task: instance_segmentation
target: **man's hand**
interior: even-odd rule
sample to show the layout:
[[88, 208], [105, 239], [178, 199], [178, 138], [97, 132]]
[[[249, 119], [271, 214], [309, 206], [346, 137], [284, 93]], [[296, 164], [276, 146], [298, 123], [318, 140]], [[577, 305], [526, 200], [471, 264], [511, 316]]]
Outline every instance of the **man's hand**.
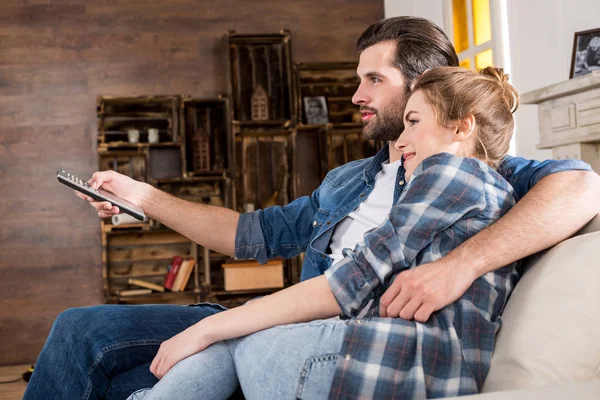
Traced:
[[[148, 190], [149, 186], [141, 182], [136, 181], [129, 177], [113, 171], [108, 171], [98, 172], [94, 173], [92, 178], [87, 183], [95, 189], [101, 188], [131, 203], [141, 207], [142, 200]], [[112, 205], [108, 202], [99, 202], [84, 194], [76, 192], [77, 197], [90, 202], [92, 206], [97, 210], [99, 218], [107, 218], [120, 213], [118, 207]]]
[[187, 329], [162, 343], [158, 352], [151, 364], [150, 370], [158, 379], [162, 379], [172, 367], [180, 361], [203, 350], [212, 344], [198, 329], [198, 324]]
[[426, 322], [432, 313], [443, 308], [460, 298], [472, 284], [477, 277], [466, 269], [460, 269], [446, 263], [442, 259], [432, 263], [421, 265], [413, 269], [407, 270], [399, 274], [381, 298], [380, 303], [380, 317], [398, 317], [408, 320], [414, 319], [419, 322]]

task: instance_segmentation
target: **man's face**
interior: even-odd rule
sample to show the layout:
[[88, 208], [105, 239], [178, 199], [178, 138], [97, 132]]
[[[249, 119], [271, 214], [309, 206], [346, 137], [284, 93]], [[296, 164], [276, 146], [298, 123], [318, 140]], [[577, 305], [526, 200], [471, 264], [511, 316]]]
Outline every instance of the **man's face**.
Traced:
[[396, 43], [392, 41], [384, 41], [376, 44], [366, 49], [361, 53], [357, 72], [361, 82], [352, 99], [353, 103], [360, 106], [364, 126], [363, 133], [366, 139], [391, 141], [396, 140], [404, 129], [403, 118], [403, 111], [408, 97], [405, 80], [400, 70], [393, 66], [392, 62], [396, 51]]

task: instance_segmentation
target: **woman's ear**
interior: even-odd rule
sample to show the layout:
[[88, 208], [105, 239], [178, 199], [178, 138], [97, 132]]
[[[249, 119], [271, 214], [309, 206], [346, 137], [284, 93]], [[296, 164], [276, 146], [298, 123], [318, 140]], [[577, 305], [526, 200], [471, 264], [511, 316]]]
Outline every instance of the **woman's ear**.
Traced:
[[475, 118], [473, 114], [469, 114], [459, 122], [456, 128], [456, 133], [454, 136], [454, 141], [457, 142], [464, 141], [468, 139], [473, 135], [476, 128], [476, 123]]

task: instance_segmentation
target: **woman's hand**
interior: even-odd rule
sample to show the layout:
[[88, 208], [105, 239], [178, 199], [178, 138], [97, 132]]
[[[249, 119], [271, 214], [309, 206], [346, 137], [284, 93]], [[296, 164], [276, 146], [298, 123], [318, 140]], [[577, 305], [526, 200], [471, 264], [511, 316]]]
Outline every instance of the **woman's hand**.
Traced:
[[159, 380], [176, 364], [180, 361], [203, 350], [213, 343], [206, 337], [207, 336], [202, 334], [198, 324], [196, 324], [162, 343], [158, 352], [151, 364], [150, 370]]

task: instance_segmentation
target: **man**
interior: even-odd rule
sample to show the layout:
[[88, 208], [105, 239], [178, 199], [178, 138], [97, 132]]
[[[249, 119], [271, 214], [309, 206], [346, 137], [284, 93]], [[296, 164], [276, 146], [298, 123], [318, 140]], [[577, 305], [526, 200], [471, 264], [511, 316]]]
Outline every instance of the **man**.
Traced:
[[[112, 171], [94, 174], [92, 185], [102, 187], [140, 206], [149, 217], [156, 219], [202, 245], [239, 258], [253, 258], [261, 262], [275, 256], [291, 257], [305, 251], [302, 279], [317, 276], [342, 258], [341, 249], [354, 247], [367, 231], [384, 221], [393, 203], [398, 200], [405, 184], [399, 152], [387, 146], [374, 157], [349, 163], [330, 172], [312, 196], [298, 199], [284, 207], [273, 207], [241, 215], [231, 210], [186, 202]], [[500, 165], [500, 171], [514, 187], [522, 200], [498, 222], [475, 236], [441, 260], [401, 273], [381, 300], [381, 315], [426, 321], [433, 312], [458, 299], [477, 277], [548, 247], [570, 236], [599, 212], [595, 202], [600, 194], [600, 178], [585, 164], [575, 160], [538, 162], [509, 157]], [[25, 398], [58, 398], [93, 397], [124, 398], [138, 388], [151, 386], [157, 381], [148, 368], [161, 343], [205, 317], [222, 309], [218, 305], [176, 306], [172, 305], [104, 306], [66, 310], [57, 319], [39, 358]], [[361, 108], [365, 137], [394, 142], [403, 130], [402, 114], [413, 80], [426, 69], [458, 64], [456, 53], [444, 33], [429, 21], [409, 16], [378, 21], [366, 30], [357, 43], [360, 60], [357, 72], [362, 82], [352, 100]], [[91, 202], [100, 217], [107, 217], [119, 211], [110, 204]]]

